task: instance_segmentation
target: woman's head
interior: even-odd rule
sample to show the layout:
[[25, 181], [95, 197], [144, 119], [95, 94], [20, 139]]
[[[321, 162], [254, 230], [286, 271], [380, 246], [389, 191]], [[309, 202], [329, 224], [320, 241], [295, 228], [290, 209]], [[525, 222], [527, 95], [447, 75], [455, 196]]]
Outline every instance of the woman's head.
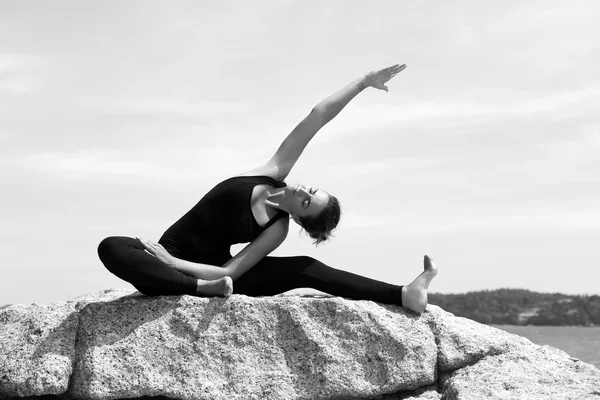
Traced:
[[331, 235], [331, 231], [336, 228], [341, 216], [341, 207], [337, 198], [318, 188], [304, 185], [297, 185], [295, 186], [289, 186], [286, 191], [289, 195], [287, 205], [288, 211], [296, 223], [306, 230], [310, 237], [315, 240], [314, 244], [318, 244], [328, 239]]

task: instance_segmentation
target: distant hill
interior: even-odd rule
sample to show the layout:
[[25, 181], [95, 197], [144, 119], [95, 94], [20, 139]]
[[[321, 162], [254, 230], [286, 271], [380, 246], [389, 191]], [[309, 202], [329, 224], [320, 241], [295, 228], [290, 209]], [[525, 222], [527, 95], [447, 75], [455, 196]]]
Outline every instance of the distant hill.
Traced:
[[540, 293], [519, 289], [497, 289], [499, 290], [470, 292], [462, 294], [445, 294], [429, 293], [429, 302], [439, 306], [445, 310], [459, 316], [466, 317], [485, 324], [530, 325], [579, 325], [583, 326], [600, 325], [600, 296], [596, 295], [589, 296], [569, 295], [557, 293]]
[[2, 309], [12, 305], [13, 304], [3, 304], [5, 305], [0, 305], [0, 309]]

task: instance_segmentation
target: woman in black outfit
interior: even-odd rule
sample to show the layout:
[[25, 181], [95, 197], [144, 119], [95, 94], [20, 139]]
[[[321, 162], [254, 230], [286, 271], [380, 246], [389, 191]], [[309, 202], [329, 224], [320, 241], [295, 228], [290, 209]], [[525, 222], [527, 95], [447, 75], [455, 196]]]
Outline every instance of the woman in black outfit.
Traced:
[[[306, 256], [290, 257], [267, 256], [282, 243], [287, 236], [290, 218], [307, 231], [317, 244], [327, 239], [339, 222], [341, 211], [339, 202], [334, 196], [319, 188], [303, 185], [288, 185], [284, 181], [306, 146], [317, 132], [343, 109], [351, 99], [368, 87], [389, 91], [384, 84], [404, 69], [407, 65], [395, 65], [363, 75], [315, 106], [287, 137], [272, 158], [264, 165], [219, 183], [188, 212], [167, 230], [157, 243], [139, 238], [116, 236], [105, 238], [98, 247], [99, 257], [108, 270], [120, 278], [129, 282], [142, 293], [148, 295], [170, 295], [229, 296], [233, 292], [253, 296], [275, 295], [295, 288], [312, 288], [337, 296], [401, 305], [416, 312], [423, 312], [427, 304], [428, 286], [437, 273], [437, 268], [427, 255], [424, 259], [424, 270], [410, 285], [398, 286], [378, 281], [327, 266], [319, 261]], [[250, 243], [233, 258], [230, 253], [230, 246], [236, 243]]]

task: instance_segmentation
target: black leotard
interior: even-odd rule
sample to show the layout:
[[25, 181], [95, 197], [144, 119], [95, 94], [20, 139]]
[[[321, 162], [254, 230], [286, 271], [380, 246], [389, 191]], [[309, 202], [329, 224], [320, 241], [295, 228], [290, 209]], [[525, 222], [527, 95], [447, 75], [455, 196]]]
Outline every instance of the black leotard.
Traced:
[[[192, 262], [222, 266], [231, 258], [230, 249], [231, 244], [250, 242], [269, 226], [287, 214], [282, 212], [273, 217], [264, 228], [259, 226], [252, 214], [251, 205], [252, 190], [258, 184], [266, 184], [276, 187], [282, 187], [286, 184], [265, 176], [232, 177], [217, 185], [198, 202], [194, 207], [167, 230], [159, 241], [169, 253], [176, 257]], [[234, 294], [244, 294], [250, 296], [265, 296], [278, 294], [297, 288], [313, 288], [333, 295], [360, 300], [371, 300], [383, 303], [402, 305], [402, 286], [394, 285], [330, 267], [315, 259], [307, 256], [281, 257], [266, 256], [234, 282]], [[196, 294], [197, 278], [183, 273], [164, 263], [146, 251], [142, 244], [134, 238], [122, 236], [111, 236], [102, 240], [98, 247], [99, 257], [108, 270], [120, 278], [132, 284], [137, 290], [147, 295], [165, 295]]]
[[194, 262], [222, 265], [231, 258], [230, 249], [232, 244], [251, 242], [262, 232], [282, 217], [288, 217], [287, 213], [281, 211], [263, 227], [258, 224], [252, 213], [251, 204], [252, 191], [256, 185], [264, 184], [279, 188], [287, 186], [284, 182], [279, 181], [267, 176], [243, 176], [230, 178], [220, 183], [211, 190], [189, 211], [170, 227], [162, 236], [159, 241], [169, 253], [176, 257]]

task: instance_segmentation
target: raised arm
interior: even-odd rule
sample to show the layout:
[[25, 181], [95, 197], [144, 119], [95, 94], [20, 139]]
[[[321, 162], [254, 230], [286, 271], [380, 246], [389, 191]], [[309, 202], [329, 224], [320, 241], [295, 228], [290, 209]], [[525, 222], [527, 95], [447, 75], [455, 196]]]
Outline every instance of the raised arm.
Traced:
[[319, 103], [310, 112], [294, 129], [284, 140], [272, 158], [264, 165], [251, 171], [246, 175], [267, 175], [277, 179], [283, 180], [289, 173], [310, 141], [319, 130], [336, 116], [356, 95], [369, 86], [382, 90], [388, 91], [388, 87], [384, 84], [407, 67], [404, 65], [396, 65], [377, 71], [373, 71], [361, 76]]

